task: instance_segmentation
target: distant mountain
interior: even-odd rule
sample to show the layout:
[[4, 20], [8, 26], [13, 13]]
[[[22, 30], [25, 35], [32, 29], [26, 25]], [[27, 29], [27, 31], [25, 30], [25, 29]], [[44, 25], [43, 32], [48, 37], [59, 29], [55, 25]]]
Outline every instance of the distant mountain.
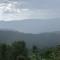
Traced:
[[0, 29], [2, 29], [15, 30], [20, 32], [29, 33], [35, 33], [33, 34], [38, 33], [49, 32], [56, 31], [60, 31], [60, 19], [56, 19], [44, 20], [34, 19], [30, 19], [28, 20], [24, 20], [20, 21], [22, 20], [18, 21], [8, 21], [10, 22], [6, 21], [1, 21], [0, 24]]
[[15, 31], [4, 30], [0, 30], [0, 42], [11, 43], [17, 40], [21, 40], [26, 42], [27, 46], [27, 47], [31, 48], [33, 45], [37, 45], [36, 46], [41, 48], [45, 47], [49, 47], [57, 45], [55, 44], [60, 44], [60, 32], [51, 32], [38, 34], [33, 34], [23, 33]]

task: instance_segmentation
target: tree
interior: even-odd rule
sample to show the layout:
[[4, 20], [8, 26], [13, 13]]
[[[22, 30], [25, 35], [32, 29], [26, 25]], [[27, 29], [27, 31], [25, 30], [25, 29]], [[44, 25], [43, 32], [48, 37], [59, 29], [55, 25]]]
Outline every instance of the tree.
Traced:
[[1, 43], [0, 46], [0, 60], [16, 60], [18, 58], [21, 60], [22, 59], [26, 60], [25, 59], [27, 60], [28, 56], [28, 51], [26, 47], [26, 45], [24, 41], [15, 41], [14, 43], [10, 44]]
[[2, 60], [6, 60], [7, 58], [6, 53], [7, 49], [7, 45], [5, 44], [1, 44], [1, 48], [0, 46], [1, 50], [0, 52], [1, 54], [1, 58]]
[[18, 59], [17, 58], [17, 56], [26, 56], [27, 58], [27, 49], [24, 41], [17, 41], [13, 43], [12, 46], [12, 54], [14, 58], [14, 60]]
[[39, 53], [38, 48], [35, 46], [33, 46], [32, 51], [32, 60], [39, 60], [40, 58], [40, 54], [39, 56], [40, 51]]
[[33, 46], [32, 51], [33, 53], [37, 53], [38, 52], [38, 48], [35, 46]]

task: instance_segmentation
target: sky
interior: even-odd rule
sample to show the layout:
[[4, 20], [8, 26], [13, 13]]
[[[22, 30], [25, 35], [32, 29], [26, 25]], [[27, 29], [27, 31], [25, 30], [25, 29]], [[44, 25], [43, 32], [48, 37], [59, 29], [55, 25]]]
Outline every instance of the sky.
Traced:
[[51, 19], [60, 18], [60, 0], [0, 0], [0, 21], [8, 21], [19, 20], [32, 19]]

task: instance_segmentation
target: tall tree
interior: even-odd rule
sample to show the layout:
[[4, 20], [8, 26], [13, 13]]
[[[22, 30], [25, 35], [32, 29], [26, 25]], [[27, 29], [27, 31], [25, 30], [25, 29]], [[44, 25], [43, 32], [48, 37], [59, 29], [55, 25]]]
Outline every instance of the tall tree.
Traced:
[[5, 44], [1, 44], [1, 58], [2, 60], [6, 60], [8, 58], [6, 57], [7, 45]]
[[13, 53], [12, 51], [14, 59], [15, 60], [16, 60], [17, 56], [27, 56], [27, 49], [24, 41], [17, 41], [13, 43], [12, 45], [13, 51], [12, 49]]

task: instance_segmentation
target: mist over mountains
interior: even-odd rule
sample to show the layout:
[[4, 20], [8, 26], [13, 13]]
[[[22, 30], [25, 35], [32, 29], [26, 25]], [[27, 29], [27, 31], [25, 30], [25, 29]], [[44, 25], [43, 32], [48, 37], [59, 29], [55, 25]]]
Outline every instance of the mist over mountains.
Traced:
[[16, 21], [1, 21], [0, 24], [0, 29], [6, 29], [11, 30], [15, 30], [20, 32], [29, 33], [37, 34], [45, 32], [49, 32], [56, 31], [60, 31], [60, 19], [54, 19], [46, 20], [42, 20], [36, 19], [38, 20], [34, 19], [30, 19], [28, 20], [24, 20], [20, 21], [22, 20]]
[[60, 44], [60, 32], [51, 32], [47, 33], [35, 34], [31, 34], [23, 33], [15, 31], [1, 30], [0, 31], [0, 42], [9, 43], [11, 43], [15, 41], [25, 41], [27, 47], [30, 48], [35, 45], [40, 48], [48, 47], [52, 47], [58, 45], [56, 44]]
[[48, 20], [38, 20], [40, 19], [36, 20], [37, 19], [33, 20], [32, 19], [28, 20], [16, 21], [0, 21], [0, 42], [11, 43], [15, 41], [19, 41], [18, 40], [20, 41], [21, 40], [26, 42], [27, 46], [27, 47], [31, 48], [34, 44], [35, 45], [40, 48], [45, 47], [52, 47], [58, 45], [56, 44], [60, 44], [60, 20], [59, 19], [57, 20], [58, 19]]

